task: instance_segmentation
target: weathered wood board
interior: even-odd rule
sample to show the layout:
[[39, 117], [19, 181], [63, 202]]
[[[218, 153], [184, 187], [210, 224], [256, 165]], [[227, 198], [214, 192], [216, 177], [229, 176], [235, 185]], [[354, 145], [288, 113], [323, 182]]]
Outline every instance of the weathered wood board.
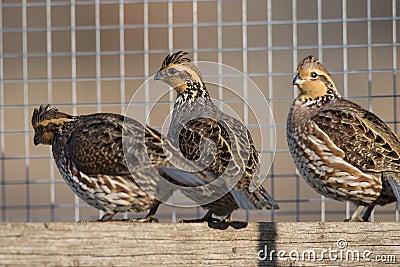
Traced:
[[143, 266], [151, 265], [156, 266], [166, 265], [175, 266], [199, 265], [218, 266], [391, 266], [400, 266], [400, 224], [392, 222], [378, 223], [351, 223], [339, 222], [322, 223], [318, 222], [296, 223], [235, 223], [231, 225], [225, 224], [182, 224], [110, 222], [102, 223], [93, 222], [85, 223], [63, 223], [0, 223], [0, 265], [21, 266]]

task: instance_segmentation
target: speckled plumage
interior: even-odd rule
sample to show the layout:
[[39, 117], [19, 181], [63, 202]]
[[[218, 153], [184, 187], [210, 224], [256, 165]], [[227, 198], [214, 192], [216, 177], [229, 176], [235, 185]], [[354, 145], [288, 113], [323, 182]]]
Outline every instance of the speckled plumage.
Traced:
[[[184, 169], [196, 168], [188, 163], [177, 160], [174, 166], [169, 162], [169, 158], [174, 156], [176, 152], [167, 139], [162, 138], [159, 132], [149, 127], [145, 127], [135, 120], [120, 115], [108, 113], [100, 113], [77, 116], [73, 116], [43, 105], [34, 111], [32, 118], [32, 124], [35, 131], [34, 143], [51, 145], [54, 158], [58, 168], [64, 179], [71, 189], [88, 204], [107, 213], [100, 220], [105, 221], [110, 220], [117, 212], [126, 211], [141, 212], [150, 209], [149, 214], [142, 221], [153, 221], [157, 209], [161, 201], [165, 201], [172, 195], [174, 187], [167, 183], [161, 177], [163, 177], [174, 185], [182, 185], [182, 179], [212, 179], [213, 175], [204, 171], [190, 173], [182, 171], [178, 177], [177, 167]], [[234, 196], [230, 195], [220, 200], [220, 205], [229, 205]], [[201, 197], [206, 197], [212, 193], [212, 188], [197, 192]], [[161, 168], [167, 169], [161, 172]]]
[[[251, 192], [249, 188], [251, 181], [259, 172], [259, 155], [255, 148], [251, 135], [242, 122], [223, 113], [212, 101], [207, 90], [200, 71], [197, 67], [187, 56], [187, 52], [179, 51], [166, 57], [160, 69], [155, 76], [155, 80], [161, 80], [173, 87], [178, 93], [175, 104], [168, 136], [179, 145], [181, 152], [186, 158], [197, 162], [219, 177], [223, 174], [229, 179], [236, 180], [233, 185], [235, 189], [244, 193], [253, 204], [249, 209], [259, 209], [264, 208], [277, 209], [278, 205], [264, 188], [260, 187]], [[227, 211], [226, 215], [230, 215], [232, 211]], [[208, 214], [215, 212], [211, 209]]]
[[354, 221], [367, 220], [375, 205], [383, 205], [397, 201], [396, 195], [399, 189], [400, 175], [400, 142], [398, 136], [377, 116], [358, 105], [342, 98], [338, 92], [330, 75], [319, 61], [310, 55], [299, 63], [293, 83], [298, 86], [300, 93], [291, 106], [287, 122], [287, 137], [289, 148], [297, 168], [308, 184], [321, 194], [340, 201], [348, 200], [354, 202], [358, 207], [350, 219]]

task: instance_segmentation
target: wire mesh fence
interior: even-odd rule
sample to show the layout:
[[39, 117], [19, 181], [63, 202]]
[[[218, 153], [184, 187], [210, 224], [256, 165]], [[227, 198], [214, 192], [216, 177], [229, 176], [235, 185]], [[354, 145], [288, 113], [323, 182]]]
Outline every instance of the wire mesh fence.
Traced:
[[[297, 174], [286, 144], [285, 123], [290, 104], [298, 91], [290, 84], [298, 61], [309, 54], [317, 56], [330, 71], [342, 95], [373, 111], [397, 132], [399, 128], [398, 56], [399, 14], [400, 4], [395, 0], [279, 0], [237, 0], [227, 1], [199, 0], [195, 1], [173, 0], [136, 1], [132, 0], [58, 1], [4, 1], [0, 3], [0, 199], [1, 221], [53, 221], [92, 220], [98, 218], [99, 212], [80, 201], [65, 184], [53, 161], [50, 147], [32, 145], [33, 131], [30, 120], [33, 109], [40, 104], [50, 103], [62, 110], [74, 114], [101, 112], [123, 113], [137, 89], [158, 70], [165, 55], [171, 51], [186, 50], [195, 61], [210, 61], [229, 65], [245, 73], [256, 83], [268, 100], [274, 116], [276, 127], [276, 143], [275, 160], [264, 186], [272, 193], [280, 205], [280, 211], [235, 211], [234, 219], [256, 221], [290, 221], [341, 220], [350, 213], [351, 205], [322, 198], [309, 187]], [[158, 214], [161, 221], [173, 221], [183, 218], [199, 216], [200, 209], [162, 206]], [[395, 204], [376, 208], [372, 220], [398, 220], [399, 216]], [[153, 101], [150, 88], [145, 88], [143, 95], [139, 95], [137, 117], [145, 116], [143, 109]], [[235, 99], [219, 90], [212, 90], [211, 95], [229, 104]], [[259, 127], [273, 135], [275, 128], [268, 125], [251, 125], [244, 111], [242, 120], [248, 123], [249, 128]], [[155, 114], [150, 119], [151, 126], [161, 130], [163, 121]], [[163, 103], [165, 111], [171, 108], [175, 97], [172, 91]], [[250, 99], [252, 94], [244, 88]]]

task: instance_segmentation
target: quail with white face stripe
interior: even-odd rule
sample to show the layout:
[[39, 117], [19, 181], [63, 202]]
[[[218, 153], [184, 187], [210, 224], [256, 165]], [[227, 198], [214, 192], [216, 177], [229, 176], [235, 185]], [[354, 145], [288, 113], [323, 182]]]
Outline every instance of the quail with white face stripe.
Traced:
[[378, 117], [357, 104], [342, 98], [338, 92], [331, 76], [322, 64], [314, 56], [308, 56], [299, 63], [292, 83], [298, 87], [300, 93], [291, 106], [287, 121], [287, 140], [290, 152], [298, 170], [309, 185], [322, 195], [341, 201], [349, 200], [358, 206], [348, 221], [367, 221], [375, 205], [385, 205], [399, 200], [400, 166], [400, 142], [398, 136]]

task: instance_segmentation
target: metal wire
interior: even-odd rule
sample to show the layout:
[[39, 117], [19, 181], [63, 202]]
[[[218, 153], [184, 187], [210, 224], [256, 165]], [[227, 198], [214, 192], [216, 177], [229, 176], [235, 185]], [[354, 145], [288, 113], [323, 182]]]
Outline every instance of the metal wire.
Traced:
[[[24, 106], [27, 106], [29, 101], [28, 92], [28, 60], [27, 56], [28, 52], [27, 45], [27, 13], [26, 0], [22, 0], [22, 44], [23, 44], [22, 48], [23, 70], [23, 102]], [[24, 135], [24, 144], [25, 158], [24, 162], [25, 166], [26, 198], [27, 203], [26, 208], [26, 217], [27, 221], [31, 221], [31, 214], [30, 207], [31, 209], [30, 198], [31, 200], [30, 193], [30, 180], [29, 171], [30, 161], [28, 157], [29, 153], [29, 142], [28, 135]], [[28, 110], [24, 108], [24, 131], [27, 132], [29, 127], [29, 119]]]
[[[343, 96], [346, 97], [348, 96], [348, 72], [347, 74], [348, 68], [348, 64], [347, 35], [347, 2], [346, 0], [342, 0], [342, 20], [343, 18], [342, 27], [342, 42], [344, 47], [343, 50], [343, 73], [344, 71], [343, 78], [343, 82], [344, 88], [343, 86], [344, 93], [343, 91]], [[346, 212], [346, 218], [350, 218], [351, 214], [350, 208], [351, 208], [350, 204], [352, 204], [348, 201], [346, 201], [346, 206], [345, 204]]]
[[[71, 99], [72, 105], [72, 112], [77, 115], [77, 105], [76, 107], [77, 99], [77, 67], [76, 44], [76, 4], [75, 0], [71, 0], [70, 11], [70, 18], [71, 50], [71, 79], [72, 101]], [[79, 197], [75, 195], [74, 198], [74, 220], [78, 221], [80, 220]]]
[[[111, 107], [124, 113], [131, 97], [132, 85], [137, 86], [152, 76], [162, 63], [153, 60], [174, 51], [185, 49], [195, 61], [212, 58], [219, 63], [235, 61], [241, 70], [255, 81], [265, 93], [276, 119], [276, 127], [279, 134], [285, 131], [285, 116], [291, 101], [297, 94], [297, 90], [290, 87], [291, 78], [299, 60], [310, 53], [316, 54], [323, 62], [335, 66], [329, 69], [331, 74], [343, 81], [343, 96], [354, 101], [362, 101], [369, 110], [379, 112], [383, 109], [376, 104], [377, 100], [393, 101], [393, 114], [384, 120], [397, 132], [399, 121], [397, 80], [398, 76], [398, 18], [396, 0], [382, 2], [382, 9], [388, 12], [375, 15], [372, 0], [365, 0], [365, 14], [353, 16], [351, 2], [346, 0], [334, 2], [332, 11], [335, 16], [326, 16], [328, 3], [321, 0], [315, 0], [315, 15], [304, 16], [299, 0], [286, 1], [208, 0], [113, 0], [53, 1], [47, 0], [31, 2], [24, 0], [19, 2], [0, 2], [0, 191], [1, 221], [29, 221], [48, 220], [52, 221], [94, 219], [98, 216], [97, 211], [89, 208], [69, 191], [55, 167], [50, 148], [33, 148], [31, 142], [33, 132], [30, 123], [31, 111], [43, 101], [55, 102], [60, 109], [67, 109], [77, 115], [81, 110], [99, 112]], [[283, 207], [280, 211], [234, 212], [239, 219], [256, 220], [340, 220], [350, 215], [352, 207], [321, 197], [310, 190], [296, 171], [290, 159], [284, 138], [277, 133], [276, 164], [272, 167], [265, 185]], [[264, 142], [275, 143], [275, 129], [269, 124], [256, 125], [250, 118], [251, 110], [243, 104], [243, 122], [250, 128], [263, 127], [269, 135]], [[200, 216], [200, 209], [188, 211], [184, 209], [166, 207], [159, 216], [168, 221], [174, 221], [193, 212], [193, 217]], [[400, 218], [399, 207], [376, 208], [371, 220], [379, 220], [394, 217], [397, 222]], [[135, 99], [135, 104], [145, 107], [144, 114], [148, 114], [155, 102], [150, 87], [145, 83], [143, 99]], [[342, 41], [338, 43], [330, 43], [325, 36], [325, 26], [339, 25]], [[353, 74], [366, 76], [365, 90], [354, 93], [351, 85]], [[80, 32], [94, 36], [92, 49], [81, 51], [79, 45]], [[79, 8], [90, 8], [93, 12], [93, 22], [80, 26]], [[386, 39], [379, 39], [373, 27], [375, 23], [388, 23], [393, 28], [385, 34]], [[350, 41], [353, 33], [351, 25], [355, 23], [366, 28], [361, 34], [365, 41], [354, 43]], [[387, 75], [391, 77], [382, 87], [391, 91], [377, 91], [373, 85], [376, 75]], [[80, 58], [94, 58], [91, 75], [81, 75], [82, 63]], [[248, 83], [244, 78], [242, 84], [244, 98], [250, 103], [258, 103], [259, 99], [254, 99]], [[365, 51], [365, 64], [352, 65], [352, 51]], [[227, 104], [241, 104], [239, 100], [229, 98], [220, 86], [216, 94]], [[393, 55], [387, 64], [376, 64], [374, 60], [381, 51]], [[309, 34], [316, 42], [304, 42], [302, 27], [315, 26], [316, 30]], [[130, 31], [137, 31], [140, 45], [133, 47], [127, 44]], [[206, 77], [215, 78], [221, 85], [226, 77], [237, 77], [226, 73], [219, 67], [216, 75]], [[44, 34], [43, 49], [32, 49], [35, 34]], [[90, 94], [80, 88], [85, 84], [92, 84], [96, 92], [89, 98], [81, 99], [80, 94]], [[68, 11], [70, 16], [62, 23], [55, 23], [58, 8]], [[131, 74], [128, 56], [135, 56], [138, 60], [139, 70]], [[108, 60], [111, 56], [119, 59], [113, 68], [120, 68], [117, 72], [107, 73]], [[159, 101], [156, 105], [168, 105], [171, 109], [176, 95], [171, 91], [167, 100]], [[54, 49], [61, 41], [56, 38], [61, 32], [69, 36], [62, 49]], [[40, 193], [48, 196], [47, 201], [38, 203], [39, 194], [34, 189], [37, 185], [44, 186]], [[106, 30], [118, 33], [116, 40], [106, 40], [103, 34]], [[154, 45], [152, 36], [155, 31], [162, 33], [160, 44]], [[105, 50], [102, 43], [119, 43], [115, 50]], [[118, 16], [114, 25], [105, 23], [107, 16]], [[129, 14], [128, 5], [133, 5], [141, 11], [136, 14]], [[31, 15], [40, 9], [47, 15], [45, 19]], [[266, 62], [258, 63], [253, 59], [264, 53]], [[230, 36], [227, 30], [233, 27], [238, 29], [237, 36]], [[190, 28], [191, 36], [183, 36], [179, 31]], [[6, 14], [9, 10], [18, 12], [18, 16], [12, 18]], [[43, 69], [37, 68], [32, 62], [44, 61]], [[14, 151], [9, 140], [19, 140]], [[272, 154], [272, 149], [259, 149], [263, 154]], [[147, 121], [157, 130], [162, 128], [153, 121]], [[144, 18], [139, 17], [135, 22], [130, 22], [130, 18], [139, 14]], [[20, 200], [16, 202], [14, 192], [21, 192]], [[67, 59], [68, 64], [60, 66], [60, 59]], [[191, 40], [192, 45], [188, 48], [185, 39]], [[107, 88], [108, 84], [119, 84], [114, 88]], [[18, 170], [13, 170], [18, 162], [22, 164]], [[237, 12], [237, 17], [229, 16], [230, 12]], [[212, 30], [212, 34], [204, 35], [205, 30]], [[291, 30], [290, 35], [279, 27]], [[120, 97], [109, 97], [118, 92]], [[153, 20], [154, 13], [161, 17]], [[16, 41], [11, 46], [9, 38]], [[292, 188], [291, 195], [285, 192]], [[40, 75], [32, 75], [36, 70]], [[44, 90], [35, 89], [43, 86]]]
[[[4, 106], [5, 103], [4, 98], [4, 81], [3, 83], [4, 77], [4, 58], [0, 56], [0, 115], [0, 157], [3, 159], [5, 158], [5, 124], [4, 119], [5, 121]], [[1, 184], [1, 198], [2, 202], [1, 206], [2, 222], [6, 221], [6, 188], [5, 183], [6, 185], [5, 168], [5, 160], [0, 161], [1, 170], [0, 174]], [[3, 31], [0, 30], [0, 54], [3, 55]], [[3, 29], [3, 8], [0, 4], [0, 29]]]

